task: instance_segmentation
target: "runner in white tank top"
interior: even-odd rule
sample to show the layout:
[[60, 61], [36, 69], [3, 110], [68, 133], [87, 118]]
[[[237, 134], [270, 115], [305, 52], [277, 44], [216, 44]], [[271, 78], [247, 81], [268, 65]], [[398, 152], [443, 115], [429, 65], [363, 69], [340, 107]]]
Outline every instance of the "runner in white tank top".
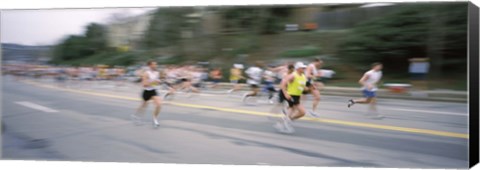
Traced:
[[369, 111], [368, 116], [371, 116], [371, 118], [378, 119], [382, 119], [385, 117], [379, 113], [378, 113], [376, 105], [377, 98], [376, 96], [376, 92], [378, 89], [377, 85], [379, 82], [382, 76], [382, 72], [381, 71], [383, 67], [384, 66], [380, 63], [373, 63], [372, 65], [372, 69], [365, 73], [359, 81], [359, 82], [362, 86], [362, 92], [364, 96], [364, 98], [353, 100], [355, 99], [350, 99], [347, 105], [350, 109], [350, 107], [357, 103], [364, 104], [369, 104]]
[[148, 103], [148, 101], [153, 100], [154, 105], [155, 103], [155, 108], [153, 114], [153, 124], [154, 128], [156, 128], [160, 125], [157, 119], [160, 112], [161, 106], [161, 99], [158, 95], [157, 91], [156, 90], [156, 86], [158, 86], [160, 82], [159, 76], [159, 72], [157, 70], [157, 63], [153, 61], [149, 61], [148, 63], [147, 61], [148, 68], [144, 73], [143, 72], [141, 84], [142, 83], [144, 89], [142, 95], [143, 102], [142, 103], [138, 109], [136, 114], [132, 114], [131, 116], [135, 121], [139, 122], [141, 121], [141, 117], [139, 117], [144, 115], [144, 111]]
[[318, 73], [318, 68], [319, 70], [323, 63], [324, 62], [320, 59], [316, 58], [313, 62], [309, 64], [305, 70], [305, 74], [308, 80], [307, 83], [308, 90], [303, 94], [307, 94], [311, 93], [313, 95], [314, 99], [312, 103], [312, 109], [307, 112], [308, 114], [314, 117], [318, 117], [320, 116], [316, 113], [317, 107], [320, 101], [320, 90], [318, 86], [321, 86], [317, 83], [315, 83], [315, 80], [320, 76]]
[[156, 90], [156, 86], [157, 86], [159, 82], [158, 83], [159, 77], [159, 72], [154, 70], [151, 70], [149, 67], [145, 72], [147, 79], [146, 81], [149, 82], [144, 86], [144, 90], [149, 91]]

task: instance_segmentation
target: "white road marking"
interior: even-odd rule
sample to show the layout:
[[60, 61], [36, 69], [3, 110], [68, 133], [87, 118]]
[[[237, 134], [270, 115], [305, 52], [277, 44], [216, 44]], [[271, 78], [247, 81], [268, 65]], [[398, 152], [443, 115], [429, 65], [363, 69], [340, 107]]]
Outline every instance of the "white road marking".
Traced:
[[43, 106], [33, 103], [26, 101], [22, 101], [20, 102], [14, 102], [17, 104], [27, 107], [49, 113], [57, 112], [59, 111]]

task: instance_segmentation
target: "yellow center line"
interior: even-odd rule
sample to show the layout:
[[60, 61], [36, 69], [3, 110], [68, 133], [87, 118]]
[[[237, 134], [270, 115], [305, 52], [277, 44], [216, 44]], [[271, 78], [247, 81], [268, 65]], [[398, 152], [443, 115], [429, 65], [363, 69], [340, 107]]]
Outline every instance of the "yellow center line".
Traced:
[[[320, 118], [313, 118], [305, 117], [300, 119], [302, 120], [311, 121], [341, 125], [358, 127], [379, 129], [396, 131], [403, 132], [441, 136], [448, 137], [461, 138], [468, 139], [470, 134], [457, 133], [451, 132], [422, 129], [403, 127], [377, 124], [346, 121], [332, 119]], [[173, 105], [177, 106], [193, 108], [208, 109], [227, 112], [254, 115], [261, 116], [265, 116], [280, 117], [280, 115], [271, 113], [254, 111], [236, 109], [224, 108], [212, 106], [172, 102], [165, 101], [164, 103]], [[27, 83], [41, 87], [57, 89], [71, 92], [99, 96], [112, 98], [129, 100], [140, 101], [140, 99], [131, 97], [92, 92], [81, 90], [77, 90], [71, 89], [61, 88], [54, 86], [42, 84], [30, 81], [24, 81]]]

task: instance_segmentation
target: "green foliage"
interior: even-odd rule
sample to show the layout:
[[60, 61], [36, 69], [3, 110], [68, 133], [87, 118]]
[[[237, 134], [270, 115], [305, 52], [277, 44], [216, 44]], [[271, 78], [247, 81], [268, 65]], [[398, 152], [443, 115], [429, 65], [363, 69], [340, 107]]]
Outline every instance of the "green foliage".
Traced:
[[224, 23], [226, 28], [234, 28], [246, 29], [250, 30], [254, 29], [255, 24], [254, 22], [257, 18], [255, 17], [259, 14], [255, 14], [258, 12], [258, 8], [250, 7], [235, 7], [233, 8], [229, 8], [223, 9], [223, 17]]
[[306, 57], [313, 56], [317, 55], [321, 53], [321, 49], [317, 47], [310, 46], [306, 46], [299, 49], [295, 49], [286, 51], [280, 54], [281, 57], [297, 57], [295, 58]]
[[241, 29], [247, 32], [251, 32], [255, 34], [272, 34], [277, 33], [283, 29], [283, 27], [291, 13], [292, 9], [291, 7], [236, 7], [232, 8], [227, 8], [222, 11], [223, 13], [224, 26], [227, 28], [236, 29]]
[[54, 52], [53, 53], [54, 57], [52, 61], [54, 63], [59, 63], [63, 61], [75, 60], [79, 59], [99, 53], [107, 49], [106, 44], [107, 44], [106, 31], [104, 26], [98, 24], [92, 23], [87, 26], [85, 35], [72, 35], [68, 37], [54, 48]]
[[102, 64], [114, 66], [113, 65], [127, 66], [132, 65], [138, 62], [135, 56], [142, 55], [134, 52], [119, 52], [115, 50], [110, 50], [108, 51], [104, 51], [104, 52], [93, 55], [75, 59], [71, 60], [63, 61], [59, 62], [62, 64], [72, 65], [76, 66], [83, 65], [95, 65]]
[[395, 71], [407, 72], [409, 63], [408, 58], [426, 57], [431, 56], [432, 51], [437, 52], [435, 56], [442, 56], [447, 62], [443, 63], [445, 67], [450, 59], [457, 60], [457, 66], [464, 65], [466, 61], [467, 23], [467, 3], [445, 3], [441, 4], [410, 4], [400, 6], [391, 12], [380, 17], [361, 23], [354, 28], [344, 42], [340, 45], [338, 56], [343, 58], [344, 60], [366, 65], [378, 61], [386, 63], [385, 69]]
[[181, 33], [183, 28], [189, 27], [191, 23], [186, 22], [188, 21], [186, 15], [193, 12], [193, 8], [189, 8], [185, 7], [186, 8], [159, 8], [154, 14], [152, 19], [151, 19], [149, 27], [145, 33], [144, 44], [147, 48], [153, 48], [164, 47], [174, 45], [181, 39]]
[[287, 22], [287, 20], [291, 13], [292, 8], [290, 7], [273, 7], [275, 8], [270, 8], [266, 9], [268, 14], [260, 21], [264, 23], [261, 28], [261, 33], [266, 34], [272, 34], [277, 33], [284, 30], [284, 26]]
[[97, 53], [101, 51], [102, 50], [106, 49], [107, 45], [107, 41], [106, 28], [100, 24], [92, 23], [87, 26], [87, 30], [85, 34], [86, 41], [88, 42], [88, 46], [92, 53]]
[[71, 35], [73, 36], [70, 36], [64, 41], [55, 47], [54, 55], [54, 61], [71, 60], [78, 58], [82, 56], [89, 55], [90, 53], [88, 50], [87, 46], [87, 42], [84, 36], [77, 36]]
[[234, 38], [230, 41], [233, 41], [233, 45], [235, 48], [231, 51], [228, 54], [231, 56], [236, 56], [242, 54], [247, 54], [251, 53], [260, 48], [261, 48], [260, 45], [258, 36], [246, 35], [242, 35]]
[[185, 57], [179, 56], [173, 56], [175, 57], [168, 58], [168, 59], [163, 61], [159, 61], [160, 64], [179, 64], [185, 61], [184, 58]]

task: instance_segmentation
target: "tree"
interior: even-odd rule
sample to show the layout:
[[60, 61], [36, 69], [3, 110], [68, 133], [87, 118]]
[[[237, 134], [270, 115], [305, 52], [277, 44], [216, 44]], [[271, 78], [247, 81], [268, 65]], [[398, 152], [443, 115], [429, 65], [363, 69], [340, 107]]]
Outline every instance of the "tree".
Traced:
[[447, 68], [459, 69], [466, 64], [467, 22], [467, 3], [444, 3], [440, 4], [409, 4], [400, 6], [398, 9], [382, 16], [362, 23], [356, 26], [351, 33], [340, 46], [339, 56], [345, 60], [366, 65], [370, 63], [378, 61], [388, 63], [385, 68], [391, 71], [407, 73], [409, 63], [408, 58], [425, 57], [429, 57], [432, 62], [432, 70], [437, 73], [441, 74], [441, 71]]
[[90, 56], [101, 52], [107, 49], [107, 45], [106, 32], [105, 27], [99, 24], [91, 23], [86, 28], [86, 32], [82, 35], [71, 35], [64, 40], [62, 42], [55, 46], [54, 51], [54, 57], [53, 62], [58, 62], [63, 61], [74, 60]]
[[54, 54], [54, 60], [57, 61], [64, 61], [77, 59], [90, 54], [87, 47], [87, 42], [85, 38], [86, 37], [80, 36], [72, 35], [67, 38], [61, 43], [55, 47]]
[[89, 49], [90, 53], [94, 54], [99, 52], [107, 48], [107, 39], [106, 30], [104, 26], [99, 24], [94, 23], [90, 23], [87, 27], [86, 26], [87, 30], [85, 34], [85, 37], [88, 44], [87, 45]]
[[182, 28], [188, 26], [186, 15], [193, 12], [193, 8], [182, 7], [184, 8], [160, 8], [154, 13], [149, 26], [145, 34], [144, 43], [148, 48], [153, 48], [164, 47], [172, 45], [176, 45], [179, 40], [180, 41]]
[[276, 33], [281, 30], [283, 30], [283, 26], [290, 15], [293, 8], [291, 7], [235, 7], [222, 10], [222, 16], [225, 22], [224, 25], [227, 28], [238, 30], [238, 29], [257, 34], [272, 34]]

